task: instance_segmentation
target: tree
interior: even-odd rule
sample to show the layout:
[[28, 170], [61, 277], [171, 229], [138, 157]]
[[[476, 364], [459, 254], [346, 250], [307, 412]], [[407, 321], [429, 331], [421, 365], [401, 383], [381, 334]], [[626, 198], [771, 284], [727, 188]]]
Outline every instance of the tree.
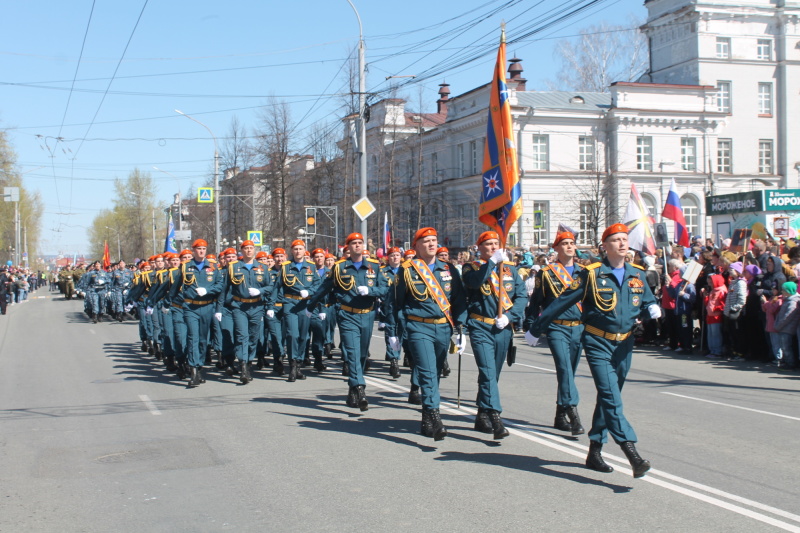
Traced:
[[556, 80], [547, 84], [554, 90], [561, 90], [591, 92], [608, 92], [611, 83], [619, 81], [627, 82], [636, 80], [648, 70], [648, 43], [645, 35], [638, 30], [639, 25], [632, 21], [630, 26], [611, 25], [605, 21], [582, 30], [577, 40], [564, 39], [557, 44], [555, 54], [561, 63], [561, 68], [556, 76]]
[[290, 177], [289, 164], [291, 160], [289, 151], [292, 130], [291, 113], [288, 103], [270, 98], [268, 104], [260, 113], [260, 128], [257, 133], [258, 144], [256, 149], [260, 157], [266, 162], [264, 175], [260, 179], [264, 181], [262, 189], [265, 198], [259, 199], [259, 203], [267, 205], [273, 214], [270, 226], [264, 228], [269, 234], [286, 239], [293, 237], [289, 221], [289, 190], [293, 183]]
[[[20, 224], [19, 233], [19, 256], [22, 257], [22, 253], [27, 251], [29, 259], [37, 256], [41, 222], [42, 202], [38, 193], [29, 191], [24, 185], [23, 174], [19, 172], [16, 166], [16, 153], [8, 142], [6, 131], [0, 129], [0, 187], [18, 187], [20, 195], [18, 206], [13, 202], [0, 201], [0, 257], [5, 261], [14, 259], [13, 249], [17, 241], [16, 235], [15, 214], [18, 207]], [[35, 263], [30, 261], [30, 266]]]

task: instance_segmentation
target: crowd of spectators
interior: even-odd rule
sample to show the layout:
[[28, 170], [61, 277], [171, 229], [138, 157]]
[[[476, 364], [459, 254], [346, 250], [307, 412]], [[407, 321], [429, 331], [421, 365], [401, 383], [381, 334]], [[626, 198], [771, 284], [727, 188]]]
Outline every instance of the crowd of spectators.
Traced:
[[46, 274], [39, 272], [35, 272], [29, 269], [10, 267], [0, 268], [0, 314], [6, 315], [8, 306], [27, 302], [29, 293], [35, 291], [38, 287], [46, 284], [47, 278]]

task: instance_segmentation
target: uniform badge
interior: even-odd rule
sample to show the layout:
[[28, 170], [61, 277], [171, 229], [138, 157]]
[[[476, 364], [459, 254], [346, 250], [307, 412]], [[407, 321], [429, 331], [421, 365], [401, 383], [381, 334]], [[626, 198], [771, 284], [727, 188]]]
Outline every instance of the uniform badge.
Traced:
[[306, 278], [306, 282], [311, 283], [313, 279], [313, 276], [311, 275], [307, 275]]
[[641, 279], [637, 278], [630, 278], [628, 282], [628, 286], [631, 288], [641, 288], [644, 286], [644, 282]]
[[632, 302], [634, 306], [639, 306], [640, 302], [640, 297], [635, 295], [632, 299]]
[[207, 281], [212, 282], [213, 280], [213, 275], [208, 275], [207, 277]]
[[579, 288], [581, 283], [581, 279], [579, 278], [575, 278], [569, 286], [569, 289], [574, 290], [575, 290]]
[[256, 276], [256, 280], [259, 282], [262, 282], [263, 278], [261, 275], [257, 275], [259, 276]]
[[445, 283], [443, 287], [443, 290], [449, 292], [451, 289], [451, 284], [449, 283]]
[[374, 286], [374, 280], [370, 278], [368, 278], [367, 281], [367, 285], [370, 287]]
[[506, 291], [510, 291], [513, 289], [513, 285], [509, 283], [505, 283], [507, 284], [504, 284], [504, 288]]

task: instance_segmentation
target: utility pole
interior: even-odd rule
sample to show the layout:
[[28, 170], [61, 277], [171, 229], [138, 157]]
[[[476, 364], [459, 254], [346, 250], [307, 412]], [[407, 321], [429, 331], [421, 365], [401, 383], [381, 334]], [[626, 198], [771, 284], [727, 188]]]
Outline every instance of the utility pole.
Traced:
[[[347, 0], [354, 11], [358, 20], [359, 28], [359, 50], [358, 54], [359, 72], [358, 117], [357, 125], [360, 185], [360, 198], [367, 198], [367, 158], [366, 135], [366, 78], [365, 55], [365, 43], [363, 35], [363, 26], [358, 12], [351, 0]], [[367, 240], [367, 221], [365, 219], [361, 221], [361, 233]]]

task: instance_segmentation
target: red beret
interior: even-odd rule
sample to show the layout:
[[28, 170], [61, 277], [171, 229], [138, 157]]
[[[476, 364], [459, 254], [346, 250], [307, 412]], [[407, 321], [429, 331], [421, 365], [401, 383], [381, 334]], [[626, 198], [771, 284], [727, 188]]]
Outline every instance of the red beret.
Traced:
[[181, 251], [179, 255], [182, 256], [188, 254], [188, 255], [192, 255], [192, 250], [188, 249], [185, 249]]
[[207, 247], [208, 245], [206, 241], [202, 239], [198, 239], [193, 242], [192, 247], [192, 248], [203, 247]]
[[326, 253], [325, 255], [325, 259], [332, 258], [336, 259], [336, 256], [330, 253]]
[[602, 235], [601, 241], [603, 242], [609, 237], [614, 234], [619, 233], [628, 233], [629, 231], [628, 227], [624, 224], [620, 223], [616, 223], [606, 228]]
[[449, 250], [445, 247], [441, 247], [437, 249], [436, 253], [437, 255], [441, 253], [448, 253], [449, 255]]
[[240, 248], [242, 248], [246, 246], [255, 246], [252, 240], [246, 240], [241, 243]]
[[347, 236], [345, 243], [346, 245], [350, 243], [351, 241], [355, 240], [359, 240], [364, 241], [364, 236], [359, 233], [352, 233]]
[[553, 244], [553, 247], [557, 246], [562, 240], [568, 239], [575, 240], [574, 234], [573, 233], [568, 231], [563, 231], [565, 232], [561, 232], [557, 233], [556, 237]]
[[407, 257], [412, 257], [416, 255], [416, 251], [412, 249], [411, 249], [404, 251], [404, 256]]
[[387, 255], [394, 253], [402, 253], [401, 249], [398, 247], [390, 247], [387, 252]]
[[281, 248], [275, 248], [273, 251], [273, 255], [278, 254], [286, 255], [286, 253], [285, 249]]
[[233, 254], [235, 255], [237, 253], [235, 249], [231, 247], [229, 247], [221, 252], [220, 255], [226, 255]]
[[325, 251], [324, 250], [320, 248], [316, 248], [311, 252], [311, 256], [318, 255], [316, 254], [321, 254], [325, 255]]
[[475, 245], [479, 245], [485, 241], [495, 239], [499, 240], [500, 238], [498, 233], [494, 231], [487, 231], [480, 234]]
[[256, 259], [267, 258], [268, 256], [268, 254], [267, 253], [263, 251], [259, 251], [256, 255]]
[[417, 241], [423, 238], [430, 236], [437, 236], [437, 233], [435, 229], [431, 227], [427, 227], [425, 228], [421, 228], [415, 233], [412, 245], [415, 245]]
[[304, 241], [300, 239], [293, 240], [290, 247], [292, 248], [296, 246], [305, 246], [305, 242]]

